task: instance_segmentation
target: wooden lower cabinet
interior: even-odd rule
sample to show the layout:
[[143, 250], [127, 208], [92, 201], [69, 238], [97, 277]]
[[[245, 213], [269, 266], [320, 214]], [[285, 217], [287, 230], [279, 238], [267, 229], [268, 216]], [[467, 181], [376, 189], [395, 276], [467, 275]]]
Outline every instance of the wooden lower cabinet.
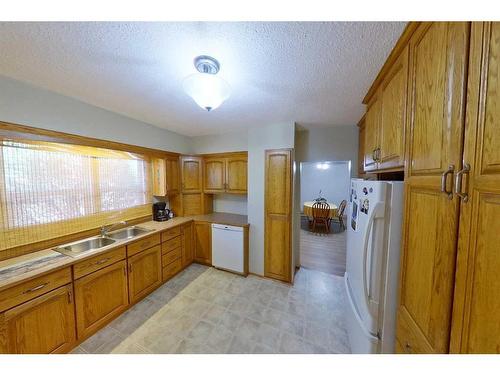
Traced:
[[94, 272], [75, 281], [74, 285], [75, 289], [76, 318], [77, 324], [78, 339], [81, 340], [91, 335], [126, 309], [128, 305], [127, 262], [123, 260], [114, 264]]
[[65, 353], [73, 347], [76, 339], [73, 294], [72, 284], [68, 284], [22, 304], [0, 314], [0, 353], [25, 354], [36, 354]]
[[129, 297], [130, 303], [134, 303], [141, 299], [159, 286], [162, 282], [161, 246], [158, 245], [154, 247], [128, 258], [128, 271], [129, 276], [128, 280], [129, 292]]
[[193, 262], [194, 258], [194, 242], [193, 223], [189, 223], [189, 224], [182, 226], [181, 230], [182, 232], [182, 267], [187, 267]]
[[195, 241], [194, 246], [194, 261], [204, 264], [211, 265], [212, 254], [211, 247], [211, 224], [203, 222], [194, 222], [194, 235]]
[[287, 282], [292, 282], [292, 265], [291, 230], [292, 168], [292, 152], [288, 149], [283, 150], [270, 150], [266, 151], [265, 184], [265, 207], [264, 211], [265, 231], [265, 245], [264, 272], [265, 276]]

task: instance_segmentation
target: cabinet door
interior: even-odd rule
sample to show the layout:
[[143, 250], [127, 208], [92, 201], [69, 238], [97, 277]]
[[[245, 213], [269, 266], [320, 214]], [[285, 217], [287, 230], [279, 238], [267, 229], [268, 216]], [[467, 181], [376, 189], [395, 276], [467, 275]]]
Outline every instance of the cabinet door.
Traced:
[[408, 47], [403, 50], [401, 54], [389, 71], [381, 87], [381, 112], [380, 121], [379, 144], [380, 149], [378, 157], [380, 158], [378, 169], [396, 168], [400, 168], [404, 166], [404, 133], [406, 121], [407, 86], [408, 68], [408, 55], [409, 49]]
[[291, 281], [291, 196], [292, 192], [291, 177], [291, 150], [270, 150], [266, 151], [265, 170], [265, 255], [264, 263], [265, 267], [265, 276], [288, 282]]
[[200, 263], [211, 265], [211, 223], [194, 222], [195, 242], [195, 249], [194, 260]]
[[364, 168], [365, 171], [372, 171], [377, 169], [377, 164], [376, 155], [378, 147], [378, 139], [380, 120], [380, 101], [375, 96], [369, 103], [365, 118], [365, 127]]
[[157, 158], [152, 158], [152, 194], [155, 196], [163, 196], [167, 194], [166, 181], [166, 163], [165, 159]]
[[75, 281], [75, 294], [76, 314], [78, 338], [80, 340], [91, 335], [126, 309], [128, 302], [127, 271], [126, 261], [123, 260], [81, 278]]
[[179, 162], [177, 158], [173, 159], [166, 159], [166, 176], [167, 194], [179, 194]]
[[202, 193], [202, 162], [201, 158], [195, 157], [181, 157], [182, 191], [185, 193]]
[[500, 23], [472, 23], [467, 110], [466, 118], [467, 122], [464, 145], [463, 163], [470, 164], [469, 176], [464, 175], [458, 184], [462, 183], [461, 193], [469, 194], [461, 199], [459, 241], [454, 303], [451, 351], [457, 353], [500, 353], [500, 298], [500, 250], [499, 240], [500, 224], [500, 39]]
[[182, 264], [183, 268], [186, 267], [192, 263], [194, 258], [194, 246], [193, 241], [194, 243], [193, 232], [193, 224], [191, 223], [182, 227]]
[[406, 137], [409, 152], [405, 175], [405, 207], [400, 274], [400, 292], [397, 325], [398, 349], [414, 353], [447, 353], [449, 345], [456, 253], [459, 203], [457, 198], [442, 190], [442, 181], [444, 177], [446, 191], [451, 191], [453, 173], [444, 174], [452, 164], [456, 169], [460, 167], [462, 154], [461, 145], [462, 140], [466, 67], [469, 35], [469, 23], [422, 23], [410, 39], [410, 68], [409, 131]]
[[161, 284], [162, 280], [161, 251], [161, 246], [157, 246], [133, 256], [128, 259], [129, 275], [129, 295], [130, 303], [133, 303], [139, 300], [148, 294]]
[[245, 194], [247, 193], [247, 157], [231, 157], [227, 159], [226, 166], [226, 190], [228, 193]]
[[365, 140], [365, 118], [364, 116], [358, 124], [359, 129], [358, 142], [358, 176], [362, 176], [364, 174], [364, 170]]
[[216, 158], [212, 159], [205, 159], [204, 162], [205, 173], [204, 174], [204, 191], [207, 193], [220, 193], [225, 191], [226, 185], [226, 163], [224, 158]]
[[21, 354], [38, 354], [65, 353], [73, 347], [76, 335], [72, 289], [72, 284], [68, 284], [4, 312], [0, 314], [0, 353]]

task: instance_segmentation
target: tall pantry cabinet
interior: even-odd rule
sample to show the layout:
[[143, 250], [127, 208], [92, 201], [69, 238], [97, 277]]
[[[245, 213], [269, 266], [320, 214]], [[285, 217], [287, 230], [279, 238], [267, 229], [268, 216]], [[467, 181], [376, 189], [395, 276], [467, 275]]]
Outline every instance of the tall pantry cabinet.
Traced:
[[400, 270], [400, 283], [396, 351], [402, 353], [500, 353], [500, 271], [500, 156], [500, 23], [436, 23], [419, 23], [408, 40], [409, 56], [408, 90], [407, 94], [408, 112], [405, 142], [405, 209]]

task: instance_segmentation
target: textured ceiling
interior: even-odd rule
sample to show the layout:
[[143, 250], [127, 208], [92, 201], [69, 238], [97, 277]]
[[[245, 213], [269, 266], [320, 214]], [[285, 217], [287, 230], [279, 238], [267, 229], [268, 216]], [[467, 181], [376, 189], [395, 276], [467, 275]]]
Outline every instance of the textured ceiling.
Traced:
[[[76, 23], [5, 23], [0, 23], [0, 74], [32, 84], [151, 124], [187, 135], [205, 135], [287, 121], [294, 121], [305, 128], [339, 125], [354, 125], [363, 113], [362, 99], [405, 26], [404, 22], [291, 22], [273, 23], [263, 22], [221, 23], [217, 22], [119, 23], [102, 22]], [[221, 107], [210, 113], [203, 111], [182, 91], [182, 79], [195, 71], [192, 62], [194, 57], [202, 54], [214, 55], [221, 63], [220, 75], [231, 85], [232, 95]]]

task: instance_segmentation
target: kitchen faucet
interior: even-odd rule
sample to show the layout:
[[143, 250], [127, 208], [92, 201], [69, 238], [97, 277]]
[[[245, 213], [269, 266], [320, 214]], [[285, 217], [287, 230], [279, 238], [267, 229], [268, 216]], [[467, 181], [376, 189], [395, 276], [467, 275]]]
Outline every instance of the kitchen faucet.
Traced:
[[103, 225], [100, 230], [101, 236], [106, 236], [109, 231], [115, 227], [121, 225], [125, 225], [128, 223], [125, 221], [121, 221], [119, 222], [107, 225]]

